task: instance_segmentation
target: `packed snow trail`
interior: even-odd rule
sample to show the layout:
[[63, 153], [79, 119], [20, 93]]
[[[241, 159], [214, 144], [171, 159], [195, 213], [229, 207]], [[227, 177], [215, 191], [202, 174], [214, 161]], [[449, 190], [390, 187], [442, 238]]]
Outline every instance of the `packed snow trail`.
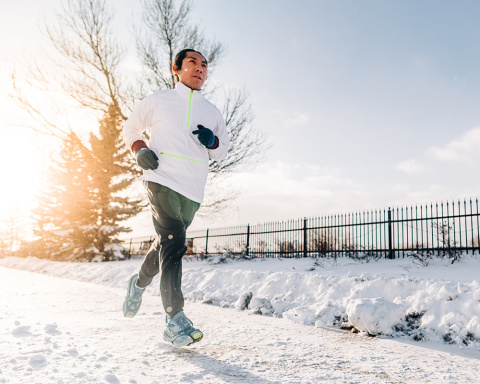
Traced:
[[126, 290], [0, 267], [0, 362], [0, 383], [197, 383], [243, 383], [258, 384], [283, 383], [479, 383], [476, 374], [480, 369], [480, 354], [475, 351], [463, 351], [461, 356], [455, 353], [458, 349], [445, 347], [445, 351], [430, 349], [428, 343], [414, 345], [389, 339], [373, 338], [292, 323], [284, 320], [214, 306], [187, 302], [186, 312], [205, 333], [204, 340], [192, 347], [175, 349], [162, 341], [161, 333], [164, 316], [161, 306], [160, 297], [146, 294], [139, 314], [133, 319], [124, 318], [120, 309]]

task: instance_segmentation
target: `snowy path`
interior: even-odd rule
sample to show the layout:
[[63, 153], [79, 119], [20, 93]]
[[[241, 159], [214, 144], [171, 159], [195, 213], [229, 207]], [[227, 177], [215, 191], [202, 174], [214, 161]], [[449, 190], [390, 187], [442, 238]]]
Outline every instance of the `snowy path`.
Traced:
[[365, 337], [342, 332], [300, 325], [282, 319], [253, 315], [235, 310], [187, 302], [186, 312], [205, 333], [204, 341], [193, 347], [175, 350], [161, 340], [163, 315], [159, 296], [146, 295], [140, 313], [133, 320], [122, 317], [121, 308], [125, 290], [0, 267], [0, 383], [203, 383], [247, 383], [251, 384], [290, 383], [480, 383], [477, 374], [480, 370], [480, 351], [461, 351], [458, 347], [444, 346], [442, 351], [432, 349], [429, 343], [402, 342], [397, 340]]

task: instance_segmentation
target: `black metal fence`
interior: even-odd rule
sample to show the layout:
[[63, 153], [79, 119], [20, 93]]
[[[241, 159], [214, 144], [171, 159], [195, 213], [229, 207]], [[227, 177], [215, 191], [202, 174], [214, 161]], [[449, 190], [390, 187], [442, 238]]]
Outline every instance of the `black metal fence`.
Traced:
[[[351, 213], [260, 224], [187, 232], [188, 255], [241, 255], [263, 257], [329, 257], [366, 255], [391, 258], [404, 257], [407, 252], [415, 252], [429, 255], [448, 256], [463, 252], [480, 254], [480, 243], [479, 208], [478, 198], [474, 200], [428, 204]], [[145, 253], [154, 238], [150, 238], [123, 244], [134, 253]]]
[[122, 241], [122, 245], [128, 250], [129, 257], [136, 256], [144, 256], [147, 252], [153, 242], [154, 238], [152, 235], [148, 237], [144, 237], [130, 238], [132, 239]]

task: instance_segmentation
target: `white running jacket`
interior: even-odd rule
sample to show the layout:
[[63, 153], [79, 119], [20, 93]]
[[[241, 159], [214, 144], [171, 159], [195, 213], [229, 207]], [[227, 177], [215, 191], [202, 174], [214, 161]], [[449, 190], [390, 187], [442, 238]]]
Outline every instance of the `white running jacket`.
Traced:
[[[150, 128], [148, 147], [157, 154], [159, 165], [156, 170], [145, 170], [141, 179], [154, 182], [168, 187], [186, 197], [199, 203], [203, 201], [209, 166], [209, 157], [217, 161], [223, 160], [227, 156], [229, 141], [225, 123], [221, 113], [215, 106], [204, 98], [200, 91], [193, 90], [179, 82], [174, 90], [160, 90], [142, 100], [134, 110], [125, 125], [123, 132], [124, 139], [129, 149], [137, 140], [146, 141], [143, 132]], [[208, 149], [199, 142], [197, 135], [192, 134], [199, 124], [212, 130], [218, 140], [218, 146], [214, 149]]]

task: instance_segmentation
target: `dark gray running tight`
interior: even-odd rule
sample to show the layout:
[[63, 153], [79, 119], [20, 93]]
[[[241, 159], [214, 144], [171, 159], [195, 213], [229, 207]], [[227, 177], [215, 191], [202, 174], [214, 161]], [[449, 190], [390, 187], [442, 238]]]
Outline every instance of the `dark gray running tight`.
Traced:
[[145, 182], [148, 193], [154, 226], [157, 236], [146, 255], [140, 270], [137, 285], [142, 288], [149, 285], [154, 277], [161, 271], [160, 282], [160, 288], [163, 306], [168, 316], [172, 317], [183, 309], [184, 299], [181, 289], [182, 273], [182, 258], [186, 251], [186, 230], [191, 223], [200, 204], [189, 199], [167, 187], [150, 181]]

